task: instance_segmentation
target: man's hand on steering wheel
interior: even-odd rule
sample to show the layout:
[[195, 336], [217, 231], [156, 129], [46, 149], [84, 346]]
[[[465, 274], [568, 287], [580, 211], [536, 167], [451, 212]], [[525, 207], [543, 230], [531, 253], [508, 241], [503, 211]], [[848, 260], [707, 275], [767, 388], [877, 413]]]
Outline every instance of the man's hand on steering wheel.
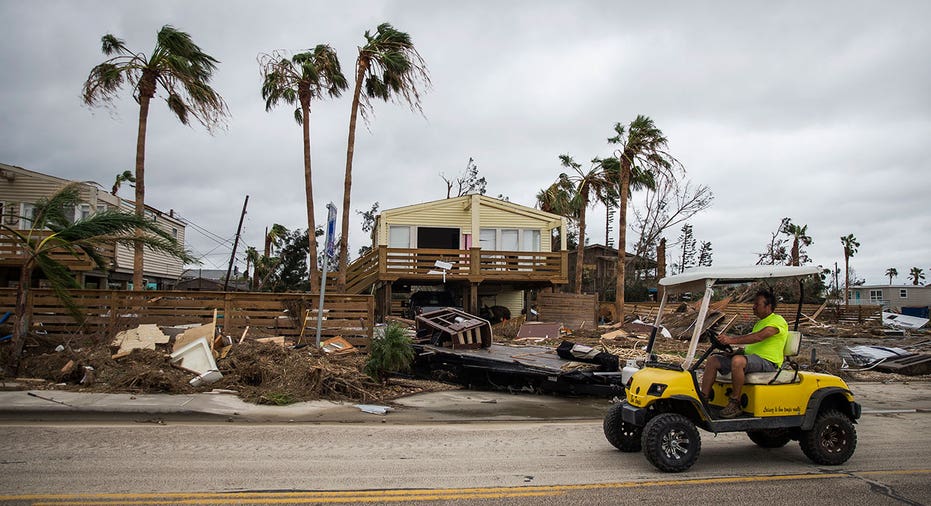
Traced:
[[725, 338], [725, 341], [729, 337], [725, 334], [721, 333], [722, 334], [709, 333], [709, 340], [712, 346], [713, 347], [721, 350], [729, 354], [733, 354], [734, 350], [732, 346], [724, 342], [722, 342], [721, 338]]

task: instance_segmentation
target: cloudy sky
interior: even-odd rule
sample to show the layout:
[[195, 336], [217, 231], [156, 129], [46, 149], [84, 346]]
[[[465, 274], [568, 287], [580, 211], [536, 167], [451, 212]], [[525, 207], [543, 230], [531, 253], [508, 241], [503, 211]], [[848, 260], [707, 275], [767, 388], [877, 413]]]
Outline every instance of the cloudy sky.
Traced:
[[[138, 109], [127, 89], [111, 110], [86, 108], [79, 95], [90, 68], [104, 60], [99, 37], [112, 32], [136, 51], [150, 53], [158, 29], [167, 23], [191, 34], [197, 44], [221, 62], [213, 84], [232, 112], [227, 129], [211, 136], [201, 126], [183, 127], [159, 99], [150, 111], [146, 163], [147, 203], [163, 210], [173, 209], [189, 221], [187, 243], [207, 268], [226, 268], [244, 196], [251, 196], [242, 239], [260, 249], [265, 228], [276, 222], [290, 228], [305, 227], [301, 135], [288, 106], [265, 112], [256, 55], [280, 49], [295, 52], [326, 42], [336, 49], [349, 79], [364, 32], [386, 21], [410, 35], [428, 65], [433, 87], [423, 96], [423, 116], [395, 103], [377, 103], [369, 128], [358, 128], [351, 212], [351, 253], [367, 242], [358, 213], [378, 201], [382, 210], [446, 197], [442, 174], [455, 177], [473, 157], [493, 196], [504, 193], [514, 203], [533, 206], [535, 194], [561, 172], [557, 156], [566, 152], [580, 161], [613, 154], [607, 140], [614, 124], [647, 114], [668, 137], [670, 152], [682, 162], [692, 183], [710, 186], [715, 195], [713, 207], [691, 220], [696, 239], [713, 243], [715, 265], [753, 264], [784, 216], [805, 225], [814, 241], [808, 252], [817, 265], [844, 265], [840, 236], [853, 233], [862, 245], [850, 264], [868, 283], [887, 283], [886, 268], [897, 267], [903, 284], [910, 267], [921, 267], [931, 280], [931, 50], [931, 3], [924, 1], [739, 2], [517, 1], [401, 1], [293, 2], [183, 1], [93, 2], [0, 0], [0, 70], [0, 161], [69, 179], [98, 181], [108, 189], [117, 173], [133, 168]], [[327, 201], [341, 202], [351, 95], [314, 104], [312, 119], [313, 167], [317, 222], [325, 221]], [[588, 235], [591, 243], [603, 242], [604, 212], [596, 207]]]

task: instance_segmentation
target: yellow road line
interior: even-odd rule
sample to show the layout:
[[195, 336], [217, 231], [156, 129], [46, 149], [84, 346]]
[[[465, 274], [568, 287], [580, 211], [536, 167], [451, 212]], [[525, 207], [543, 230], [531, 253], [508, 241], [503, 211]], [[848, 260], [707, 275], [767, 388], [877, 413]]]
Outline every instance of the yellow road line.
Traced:
[[285, 504], [289, 503], [320, 504], [332, 503], [407, 502], [467, 499], [498, 499], [502, 498], [556, 496], [572, 491], [602, 489], [624, 489], [663, 486], [678, 486], [846, 478], [858, 475], [900, 475], [931, 474], [931, 469], [856, 471], [845, 473], [827, 473], [726, 477], [569, 485], [443, 489], [401, 489], [345, 491], [262, 492], [158, 493], [44, 494], [0, 495], [0, 501], [38, 501], [35, 505], [111, 505], [115, 504], [142, 505], [170, 502], [176, 504]]

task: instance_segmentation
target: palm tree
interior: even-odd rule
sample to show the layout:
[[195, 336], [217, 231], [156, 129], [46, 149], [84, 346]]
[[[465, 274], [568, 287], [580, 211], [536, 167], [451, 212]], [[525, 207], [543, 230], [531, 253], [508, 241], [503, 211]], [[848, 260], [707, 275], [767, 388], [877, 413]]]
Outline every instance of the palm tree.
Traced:
[[[68, 216], [75, 206], [81, 203], [80, 194], [81, 183], [71, 183], [47, 198], [36, 202], [32, 228], [28, 230], [18, 230], [0, 222], [0, 229], [15, 240], [18, 248], [25, 252], [25, 258], [20, 271], [20, 278], [16, 293], [15, 313], [16, 318], [11, 345], [12, 349], [7, 369], [15, 375], [29, 325], [26, 303], [30, 289], [34, 270], [39, 269], [48, 280], [53, 291], [69, 310], [76, 321], [83, 321], [83, 316], [70, 294], [69, 289], [79, 287], [73, 275], [66, 266], [56, 260], [55, 256], [65, 252], [75, 256], [87, 255], [101, 270], [107, 270], [107, 260], [97, 252], [96, 247], [115, 244], [139, 245], [174, 256], [186, 262], [194, 261], [172, 237], [150, 220], [114, 209], [96, 213], [86, 218], [71, 222]], [[35, 234], [40, 230], [46, 230], [52, 233]], [[133, 232], [142, 229], [142, 235]]]
[[114, 184], [111, 190], [112, 195], [116, 196], [120, 188], [124, 182], [135, 183], [136, 181], [135, 177], [132, 172], [133, 171], [126, 170], [116, 176]]
[[787, 218], [783, 223], [782, 233], [792, 237], [793, 241], [791, 250], [790, 265], [795, 266], [801, 265], [801, 247], [811, 246], [813, 242], [812, 238], [807, 235], [807, 225], [795, 225]]
[[925, 279], [925, 275], [923, 273], [923, 269], [916, 267], [912, 267], [909, 274], [909, 278], [912, 279], [913, 283], [915, 286], [919, 285], [919, 281]]
[[264, 247], [264, 256], [267, 258], [271, 256], [272, 252], [272, 246], [279, 247], [287, 237], [289, 233], [288, 229], [282, 225], [276, 223], [272, 225], [271, 229], [266, 231]]
[[[167, 105], [182, 123], [188, 125], [191, 115], [211, 132], [229, 114], [224, 99], [209, 86], [218, 61], [204, 52], [194, 43], [189, 35], [166, 24], [158, 33], [156, 45], [149, 56], [128, 50], [124, 41], [111, 34], [104, 35], [101, 40], [103, 53], [110, 58], [91, 69], [82, 91], [83, 102], [89, 106], [111, 104], [124, 83], [128, 83], [139, 106], [135, 167], [135, 213], [140, 220], [144, 219], [145, 179], [145, 150], [147, 121], [150, 102], [160, 87], [165, 93]], [[143, 251], [141, 242], [135, 245], [133, 284], [135, 290], [143, 290]]]
[[[327, 44], [319, 44], [311, 51], [299, 53], [288, 59], [281, 53], [259, 55], [259, 61], [263, 78], [262, 95], [266, 102], [266, 111], [270, 111], [274, 106], [283, 101], [291, 105], [298, 105], [294, 112], [294, 120], [303, 127], [304, 171], [307, 222], [309, 230], [316, 230], [315, 219], [311, 164], [310, 129], [310, 104], [312, 100], [327, 95], [333, 98], [339, 97], [348, 86], [347, 82], [340, 68], [340, 64], [334, 49]], [[315, 239], [309, 242], [309, 277], [311, 290], [319, 289], [320, 281], [317, 266], [317, 247]]]
[[346, 282], [346, 271], [348, 256], [349, 216], [356, 123], [360, 110], [365, 122], [371, 106], [370, 97], [386, 101], [394, 99], [405, 102], [414, 110], [421, 111], [419, 81], [429, 87], [430, 80], [423, 60], [407, 33], [396, 30], [387, 22], [378, 26], [374, 34], [365, 31], [365, 44], [358, 48], [355, 82], [350, 118], [342, 209], [337, 290], [343, 292]]
[[560, 173], [557, 185], [569, 189], [569, 207], [578, 224], [579, 230], [579, 237], [573, 286], [575, 293], [581, 293], [582, 277], [586, 228], [586, 219], [587, 209], [592, 202], [592, 196], [597, 202], [606, 192], [606, 188], [612, 186], [613, 180], [608, 179], [602, 164], [594, 163], [588, 171], [583, 171], [580, 165], [570, 156], [566, 154], [559, 156], [562, 166], [573, 170], [574, 174]]
[[885, 275], [889, 277], [889, 282], [891, 286], [893, 278], [898, 276], [897, 268], [891, 267], [886, 270], [886, 271]]
[[616, 289], [616, 313], [617, 321], [624, 322], [624, 308], [626, 264], [627, 207], [631, 185], [632, 175], [636, 170], [643, 173], [641, 177], [655, 176], [661, 173], [671, 173], [674, 168], [681, 165], [667, 152], [668, 142], [662, 131], [656, 127], [652, 119], [639, 114], [629, 125], [615, 124], [614, 129], [616, 135], [608, 139], [608, 143], [620, 145], [616, 153], [620, 164], [619, 185], [618, 254]]
[[849, 258], [853, 257], [858, 250], [857, 250], [860, 244], [852, 233], [840, 238], [844, 250], [845, 264], [845, 307], [849, 305], [849, 287], [850, 283], [849, 268]]

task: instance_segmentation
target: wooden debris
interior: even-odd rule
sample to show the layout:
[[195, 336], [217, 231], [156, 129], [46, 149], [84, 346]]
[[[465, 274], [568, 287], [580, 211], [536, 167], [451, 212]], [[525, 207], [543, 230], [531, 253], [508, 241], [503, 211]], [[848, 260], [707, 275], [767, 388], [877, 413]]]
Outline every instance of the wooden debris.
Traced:
[[63, 375], [65, 375], [69, 374], [74, 370], [75, 366], [76, 365], [74, 360], [69, 360], [60, 370]]
[[345, 353], [352, 353], [358, 351], [355, 347], [341, 336], [337, 336], [326, 340], [321, 343], [321, 349], [326, 353], [340, 354]]
[[117, 334], [110, 345], [119, 348], [111, 358], [117, 359], [126, 356], [134, 349], [147, 349], [156, 350], [156, 344], [163, 344], [168, 343], [170, 338], [159, 329], [157, 325], [153, 324], [144, 324], [132, 329], [121, 332]]
[[271, 337], [261, 338], [255, 339], [256, 342], [265, 343], [270, 343], [275, 344], [281, 346], [285, 346], [285, 336], [277, 336], [275, 337]]

